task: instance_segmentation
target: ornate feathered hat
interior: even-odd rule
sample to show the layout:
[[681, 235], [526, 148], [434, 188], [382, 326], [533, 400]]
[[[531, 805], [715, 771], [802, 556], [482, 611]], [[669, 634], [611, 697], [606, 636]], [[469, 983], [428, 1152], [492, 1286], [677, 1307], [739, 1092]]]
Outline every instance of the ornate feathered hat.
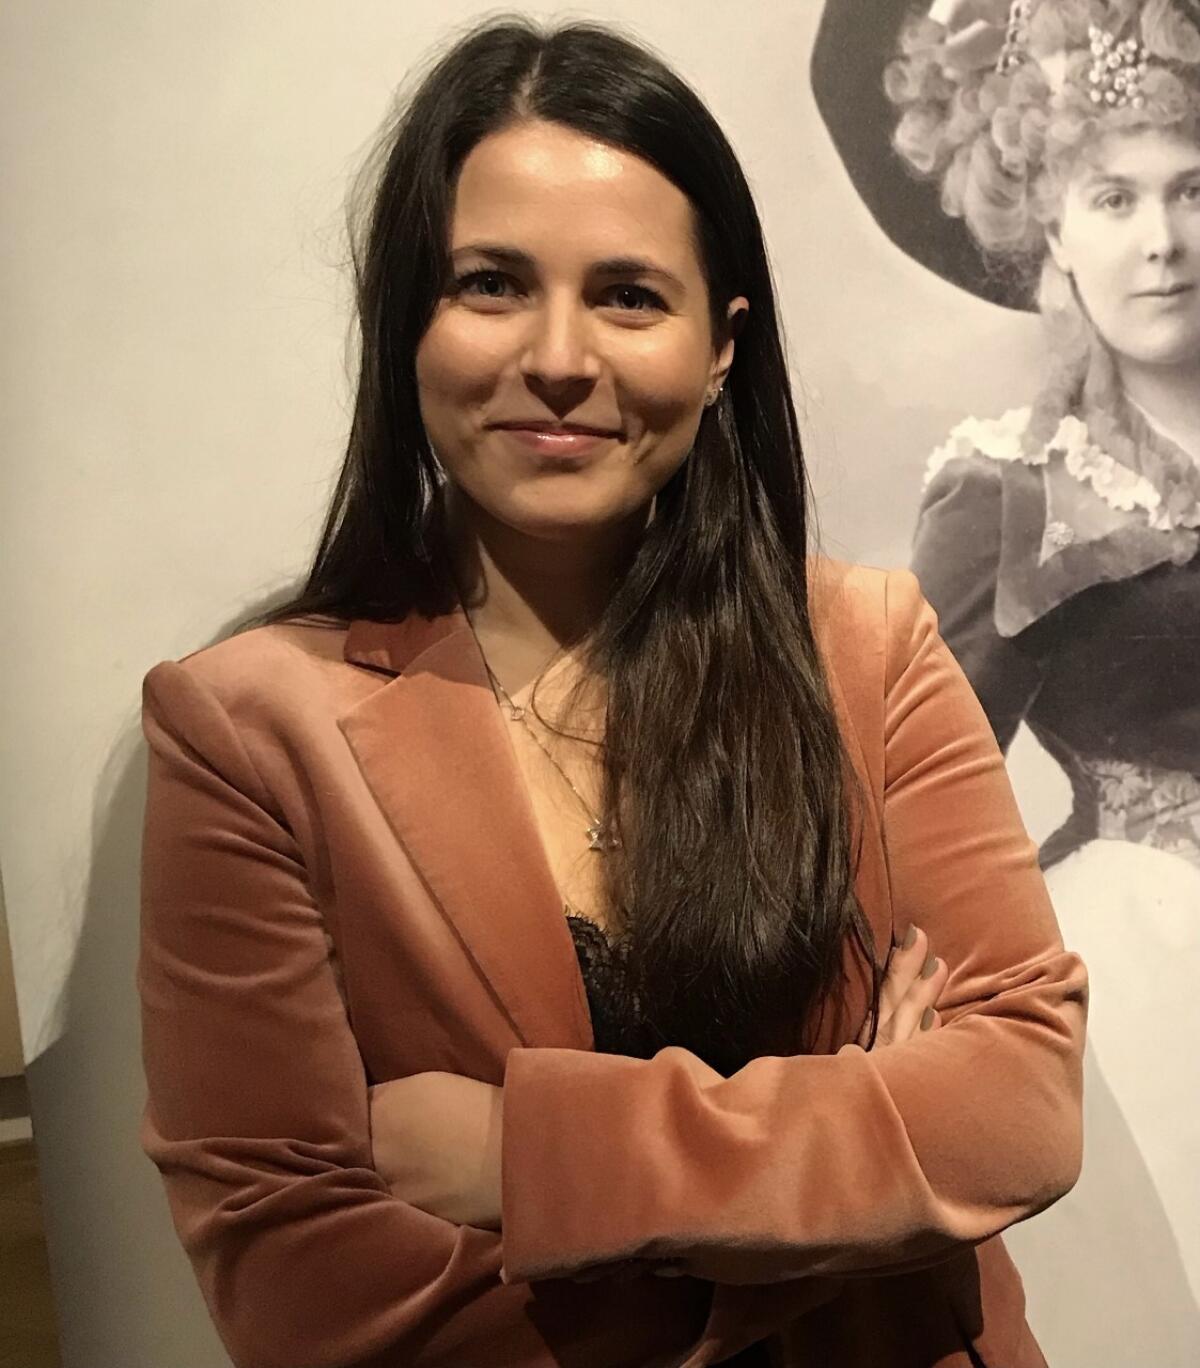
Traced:
[[870, 0], [869, 10], [862, 0], [827, 0], [810, 64], [813, 89], [822, 118], [862, 200], [889, 239], [914, 259], [957, 286], [1005, 307], [1032, 310], [1047, 226], [1056, 206], [1048, 172], [1067, 163], [1086, 141], [1104, 128], [1200, 124], [1200, 0], [940, 0], [914, 11], [912, 0]]

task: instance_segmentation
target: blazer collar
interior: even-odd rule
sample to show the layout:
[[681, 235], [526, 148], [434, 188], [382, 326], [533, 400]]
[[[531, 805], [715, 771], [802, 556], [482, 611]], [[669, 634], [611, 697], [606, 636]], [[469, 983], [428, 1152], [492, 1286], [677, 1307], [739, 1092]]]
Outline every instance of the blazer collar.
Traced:
[[343, 651], [346, 661], [395, 676], [337, 720], [376, 801], [446, 917], [452, 922], [482, 976], [488, 981], [523, 1045], [591, 1049], [595, 1042], [574, 944], [524, 781], [477, 642], [460, 603], [431, 619], [414, 614], [396, 623], [356, 620], [349, 625]]
[[470, 631], [470, 625], [457, 598], [451, 610], [431, 618], [413, 614], [398, 622], [385, 622], [368, 619], [356, 619], [350, 622], [345, 638], [343, 654], [347, 662], [397, 674], [403, 673], [408, 665], [422, 653], [455, 632]]

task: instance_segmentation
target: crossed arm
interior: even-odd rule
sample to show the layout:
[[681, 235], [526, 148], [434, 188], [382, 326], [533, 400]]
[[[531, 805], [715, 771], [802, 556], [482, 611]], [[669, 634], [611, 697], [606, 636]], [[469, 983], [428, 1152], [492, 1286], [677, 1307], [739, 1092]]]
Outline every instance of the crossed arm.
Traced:
[[[375, 1166], [396, 1197], [431, 1214], [456, 1223], [501, 1230], [503, 1088], [455, 1074], [434, 1071], [378, 1084], [370, 1089], [371, 1144]], [[879, 1049], [913, 1039], [940, 1024], [935, 1004], [948, 976], [948, 966], [931, 952], [928, 935], [914, 925], [891, 954], [882, 989], [879, 1028], [872, 1048]], [[869, 1039], [866, 1026], [858, 1042], [865, 1047]]]

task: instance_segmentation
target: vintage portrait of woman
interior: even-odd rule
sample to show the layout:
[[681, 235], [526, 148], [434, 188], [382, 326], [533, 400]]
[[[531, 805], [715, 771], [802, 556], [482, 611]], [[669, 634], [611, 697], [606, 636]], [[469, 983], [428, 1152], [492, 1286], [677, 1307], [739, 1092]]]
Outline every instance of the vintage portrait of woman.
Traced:
[[786, 1368], [1044, 1368], [1003, 1232], [1054, 1207], [1079, 1175], [1087, 965], [1062, 936], [992, 728], [913, 573], [833, 560], [818, 547], [775, 292], [758, 210], [735, 152], [701, 98], [656, 53], [613, 27], [505, 16], [484, 19], [435, 54], [382, 131], [356, 219], [357, 387], [344, 461], [307, 578], [293, 598], [233, 634], [146, 674], [142, 721], [149, 745], [139, 977], [148, 1098], [142, 1134], [212, 1318], [236, 1368], [699, 1368], [717, 1364]]
[[1200, 1353], [1200, 1130], [1190, 1105], [1200, 1008], [1200, 540], [1200, 6], [1189, 0], [940, 0], [922, 14], [906, 4], [879, 4], [858, 77], [886, 94], [891, 112], [853, 130], [834, 90], [837, 62], [854, 50], [846, 7], [832, 5], [813, 73], [818, 97], [864, 198], [893, 242], [949, 280], [994, 302], [1041, 312], [1047, 361], [1042, 389], [1004, 414], [965, 417], [928, 458], [911, 565], [1004, 750], [1023, 726], [1069, 779], [1071, 813], [1039, 853], [1063, 932], [1091, 969], [1089, 1040], [1099, 1091], [1112, 1094], [1112, 1123], [1089, 1128], [1082, 1179], [1063, 1205], [1021, 1233], [1022, 1268], [1051, 1363], [1194, 1363]]

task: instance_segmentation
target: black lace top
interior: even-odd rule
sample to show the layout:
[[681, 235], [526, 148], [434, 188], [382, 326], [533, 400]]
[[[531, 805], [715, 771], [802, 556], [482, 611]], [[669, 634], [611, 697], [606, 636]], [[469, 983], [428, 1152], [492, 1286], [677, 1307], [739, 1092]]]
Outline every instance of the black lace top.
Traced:
[[628, 978], [626, 967], [628, 940], [620, 936], [610, 938], [598, 924], [579, 914], [567, 913], [566, 918], [571, 931], [586, 991], [597, 1051], [643, 1058], [651, 1058], [663, 1044], [645, 1021], [641, 1006]]
[[[624, 970], [629, 941], [621, 936], [610, 938], [599, 925], [581, 914], [565, 913], [572, 934], [589, 1004], [596, 1050], [649, 1059], [663, 1044], [645, 1021], [636, 995]], [[723, 1361], [723, 1368], [769, 1368], [771, 1360], [764, 1341], [760, 1341]]]

